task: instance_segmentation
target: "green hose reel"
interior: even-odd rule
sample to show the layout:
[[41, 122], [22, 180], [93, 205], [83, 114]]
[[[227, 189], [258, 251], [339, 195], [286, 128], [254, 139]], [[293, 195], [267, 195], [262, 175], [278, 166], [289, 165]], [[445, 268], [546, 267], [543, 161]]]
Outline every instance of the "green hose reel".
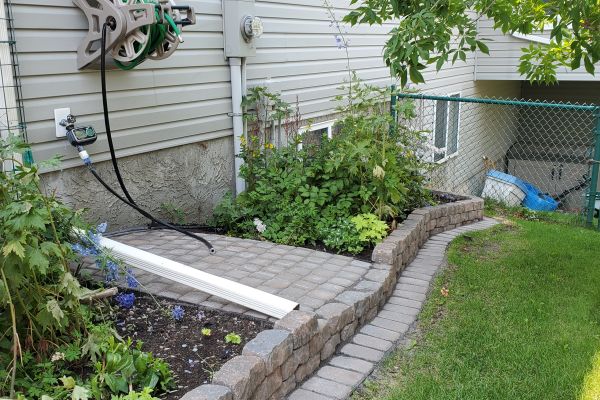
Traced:
[[174, 0], [95, 0], [98, 6], [91, 6], [88, 0], [72, 0], [83, 11], [88, 20], [88, 33], [78, 49], [78, 69], [95, 68], [101, 55], [98, 43], [101, 37], [102, 25], [109, 20], [112, 28], [107, 37], [106, 50], [113, 57], [115, 67], [125, 70], [133, 69], [147, 59], [160, 60], [169, 57], [182, 41], [181, 30], [183, 26], [195, 24], [195, 14], [192, 7], [175, 5]]

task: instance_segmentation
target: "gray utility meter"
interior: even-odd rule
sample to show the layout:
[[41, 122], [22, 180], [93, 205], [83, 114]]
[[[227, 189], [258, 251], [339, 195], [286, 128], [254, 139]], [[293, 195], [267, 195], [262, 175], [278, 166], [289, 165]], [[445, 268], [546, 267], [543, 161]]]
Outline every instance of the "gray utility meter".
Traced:
[[255, 16], [255, 4], [254, 0], [223, 0], [223, 6], [225, 53], [225, 57], [237, 57], [241, 58], [255, 55], [256, 51], [256, 43], [255, 39], [261, 36], [263, 32], [263, 25], [261, 19]]

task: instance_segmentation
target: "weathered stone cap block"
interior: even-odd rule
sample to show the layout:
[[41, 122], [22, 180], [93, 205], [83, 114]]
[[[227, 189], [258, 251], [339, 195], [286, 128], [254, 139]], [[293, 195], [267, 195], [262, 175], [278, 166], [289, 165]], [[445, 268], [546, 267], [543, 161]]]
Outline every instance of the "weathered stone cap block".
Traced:
[[243, 356], [255, 356], [261, 358], [265, 364], [266, 371], [266, 375], [270, 375], [273, 371], [284, 363], [292, 353], [293, 349], [293, 339], [292, 335], [289, 331], [274, 329], [269, 329], [261, 332], [252, 340], [246, 344], [242, 352]]
[[274, 329], [278, 329], [287, 331], [292, 333], [293, 339], [293, 345], [294, 349], [298, 348], [307, 343], [317, 332], [317, 317], [315, 313], [303, 311], [295, 310], [286, 315], [274, 324]]
[[180, 400], [233, 400], [233, 395], [230, 389], [224, 386], [210, 384], [206, 384], [198, 387], [186, 393]]
[[213, 378], [213, 384], [228, 387], [231, 391], [233, 395], [233, 400], [247, 400], [255, 390], [257, 386], [265, 377], [265, 364], [261, 358], [253, 356], [245, 356], [243, 355], [234, 357], [222, 366], [218, 372], [216, 372]]

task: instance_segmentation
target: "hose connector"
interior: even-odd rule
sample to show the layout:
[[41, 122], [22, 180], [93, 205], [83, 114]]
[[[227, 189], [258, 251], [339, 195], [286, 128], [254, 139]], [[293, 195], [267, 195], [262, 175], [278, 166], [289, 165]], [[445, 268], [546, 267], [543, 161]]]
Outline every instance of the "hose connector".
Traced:
[[77, 148], [79, 156], [83, 162], [86, 166], [90, 166], [92, 163], [91, 159], [87, 151], [81, 146], [77, 146]]

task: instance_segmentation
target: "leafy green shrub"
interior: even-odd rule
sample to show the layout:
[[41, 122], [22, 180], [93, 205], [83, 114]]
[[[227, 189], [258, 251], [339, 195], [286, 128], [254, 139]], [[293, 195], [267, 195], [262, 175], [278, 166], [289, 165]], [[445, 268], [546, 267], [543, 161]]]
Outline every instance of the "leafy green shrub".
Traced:
[[[305, 144], [300, 150], [301, 136], [298, 132], [297, 113], [281, 124], [266, 120], [266, 115], [258, 111], [267, 108], [263, 103], [275, 102], [280, 114], [290, 116], [289, 107], [284, 105], [272, 95], [248, 112], [251, 116], [246, 119], [251, 123], [248, 139], [243, 142], [240, 156], [245, 161], [239, 173], [246, 180], [247, 190], [234, 199], [228, 195], [214, 211], [214, 223], [232, 234], [244, 237], [261, 237], [278, 243], [301, 245], [323, 242], [327, 247], [340, 252], [359, 253], [364, 247], [381, 239], [381, 227], [421, 205], [428, 197], [428, 191], [423, 188], [423, 172], [426, 166], [417, 156], [422, 140], [420, 132], [415, 132], [393, 122], [386, 104], [390, 93], [386, 90], [366, 85], [354, 80], [348, 103], [339, 110], [342, 117], [336, 125], [337, 134], [330, 139], [324, 136], [319, 147]], [[376, 225], [371, 219], [361, 233], [349, 219], [360, 214], [370, 214], [383, 223]], [[288, 145], [275, 148], [271, 142], [272, 132], [282, 126], [286, 130]], [[411, 119], [415, 114], [411, 103], [403, 102], [398, 110], [403, 119]], [[252, 93], [253, 102], [266, 96], [265, 88]], [[247, 99], [244, 104], [247, 109], [252, 102]]]
[[345, 251], [354, 254], [360, 253], [364, 247], [364, 241], [360, 240], [356, 225], [347, 219], [341, 219], [332, 225], [324, 228], [320, 231], [320, 235], [323, 239], [323, 243], [329, 248], [336, 251]]
[[351, 220], [359, 234], [359, 241], [374, 244], [379, 242], [388, 235], [389, 226], [384, 222], [378, 219], [376, 215], [369, 213], [365, 214], [360, 214], [351, 218]]
[[40, 398], [44, 396], [57, 399], [107, 399], [119, 393], [134, 395], [131, 391], [142, 390], [138, 397], [147, 399], [148, 389], [165, 390], [171, 383], [170, 373], [166, 364], [141, 350], [141, 344], [132, 349], [130, 341], [123, 342], [109, 325], [101, 322], [93, 305], [84, 305], [79, 301], [94, 292], [81, 286], [70, 268], [80, 263], [80, 255], [93, 256], [98, 267], [105, 271], [107, 284], [125, 274], [129, 285], [138, 284], [134, 277], [110, 254], [99, 249], [97, 243], [104, 224], [93, 230], [82, 220], [82, 213], [70, 209], [51, 194], [47, 196], [41, 189], [38, 164], [26, 165], [14, 155], [28, 148], [18, 137], [10, 135], [7, 139], [0, 139], [0, 165], [13, 164], [13, 168], [0, 169], [0, 333], [0, 397]]
[[91, 380], [91, 393], [95, 399], [108, 398], [111, 394], [128, 393], [132, 391], [147, 389], [153, 390], [158, 387], [161, 391], [165, 391], [173, 385], [173, 379], [168, 366], [164, 361], [155, 358], [150, 354], [141, 350], [142, 342], [138, 341], [135, 347], [132, 347], [132, 340], [120, 341], [116, 340], [113, 335], [101, 344], [100, 351], [100, 359], [94, 363], [94, 374]]

